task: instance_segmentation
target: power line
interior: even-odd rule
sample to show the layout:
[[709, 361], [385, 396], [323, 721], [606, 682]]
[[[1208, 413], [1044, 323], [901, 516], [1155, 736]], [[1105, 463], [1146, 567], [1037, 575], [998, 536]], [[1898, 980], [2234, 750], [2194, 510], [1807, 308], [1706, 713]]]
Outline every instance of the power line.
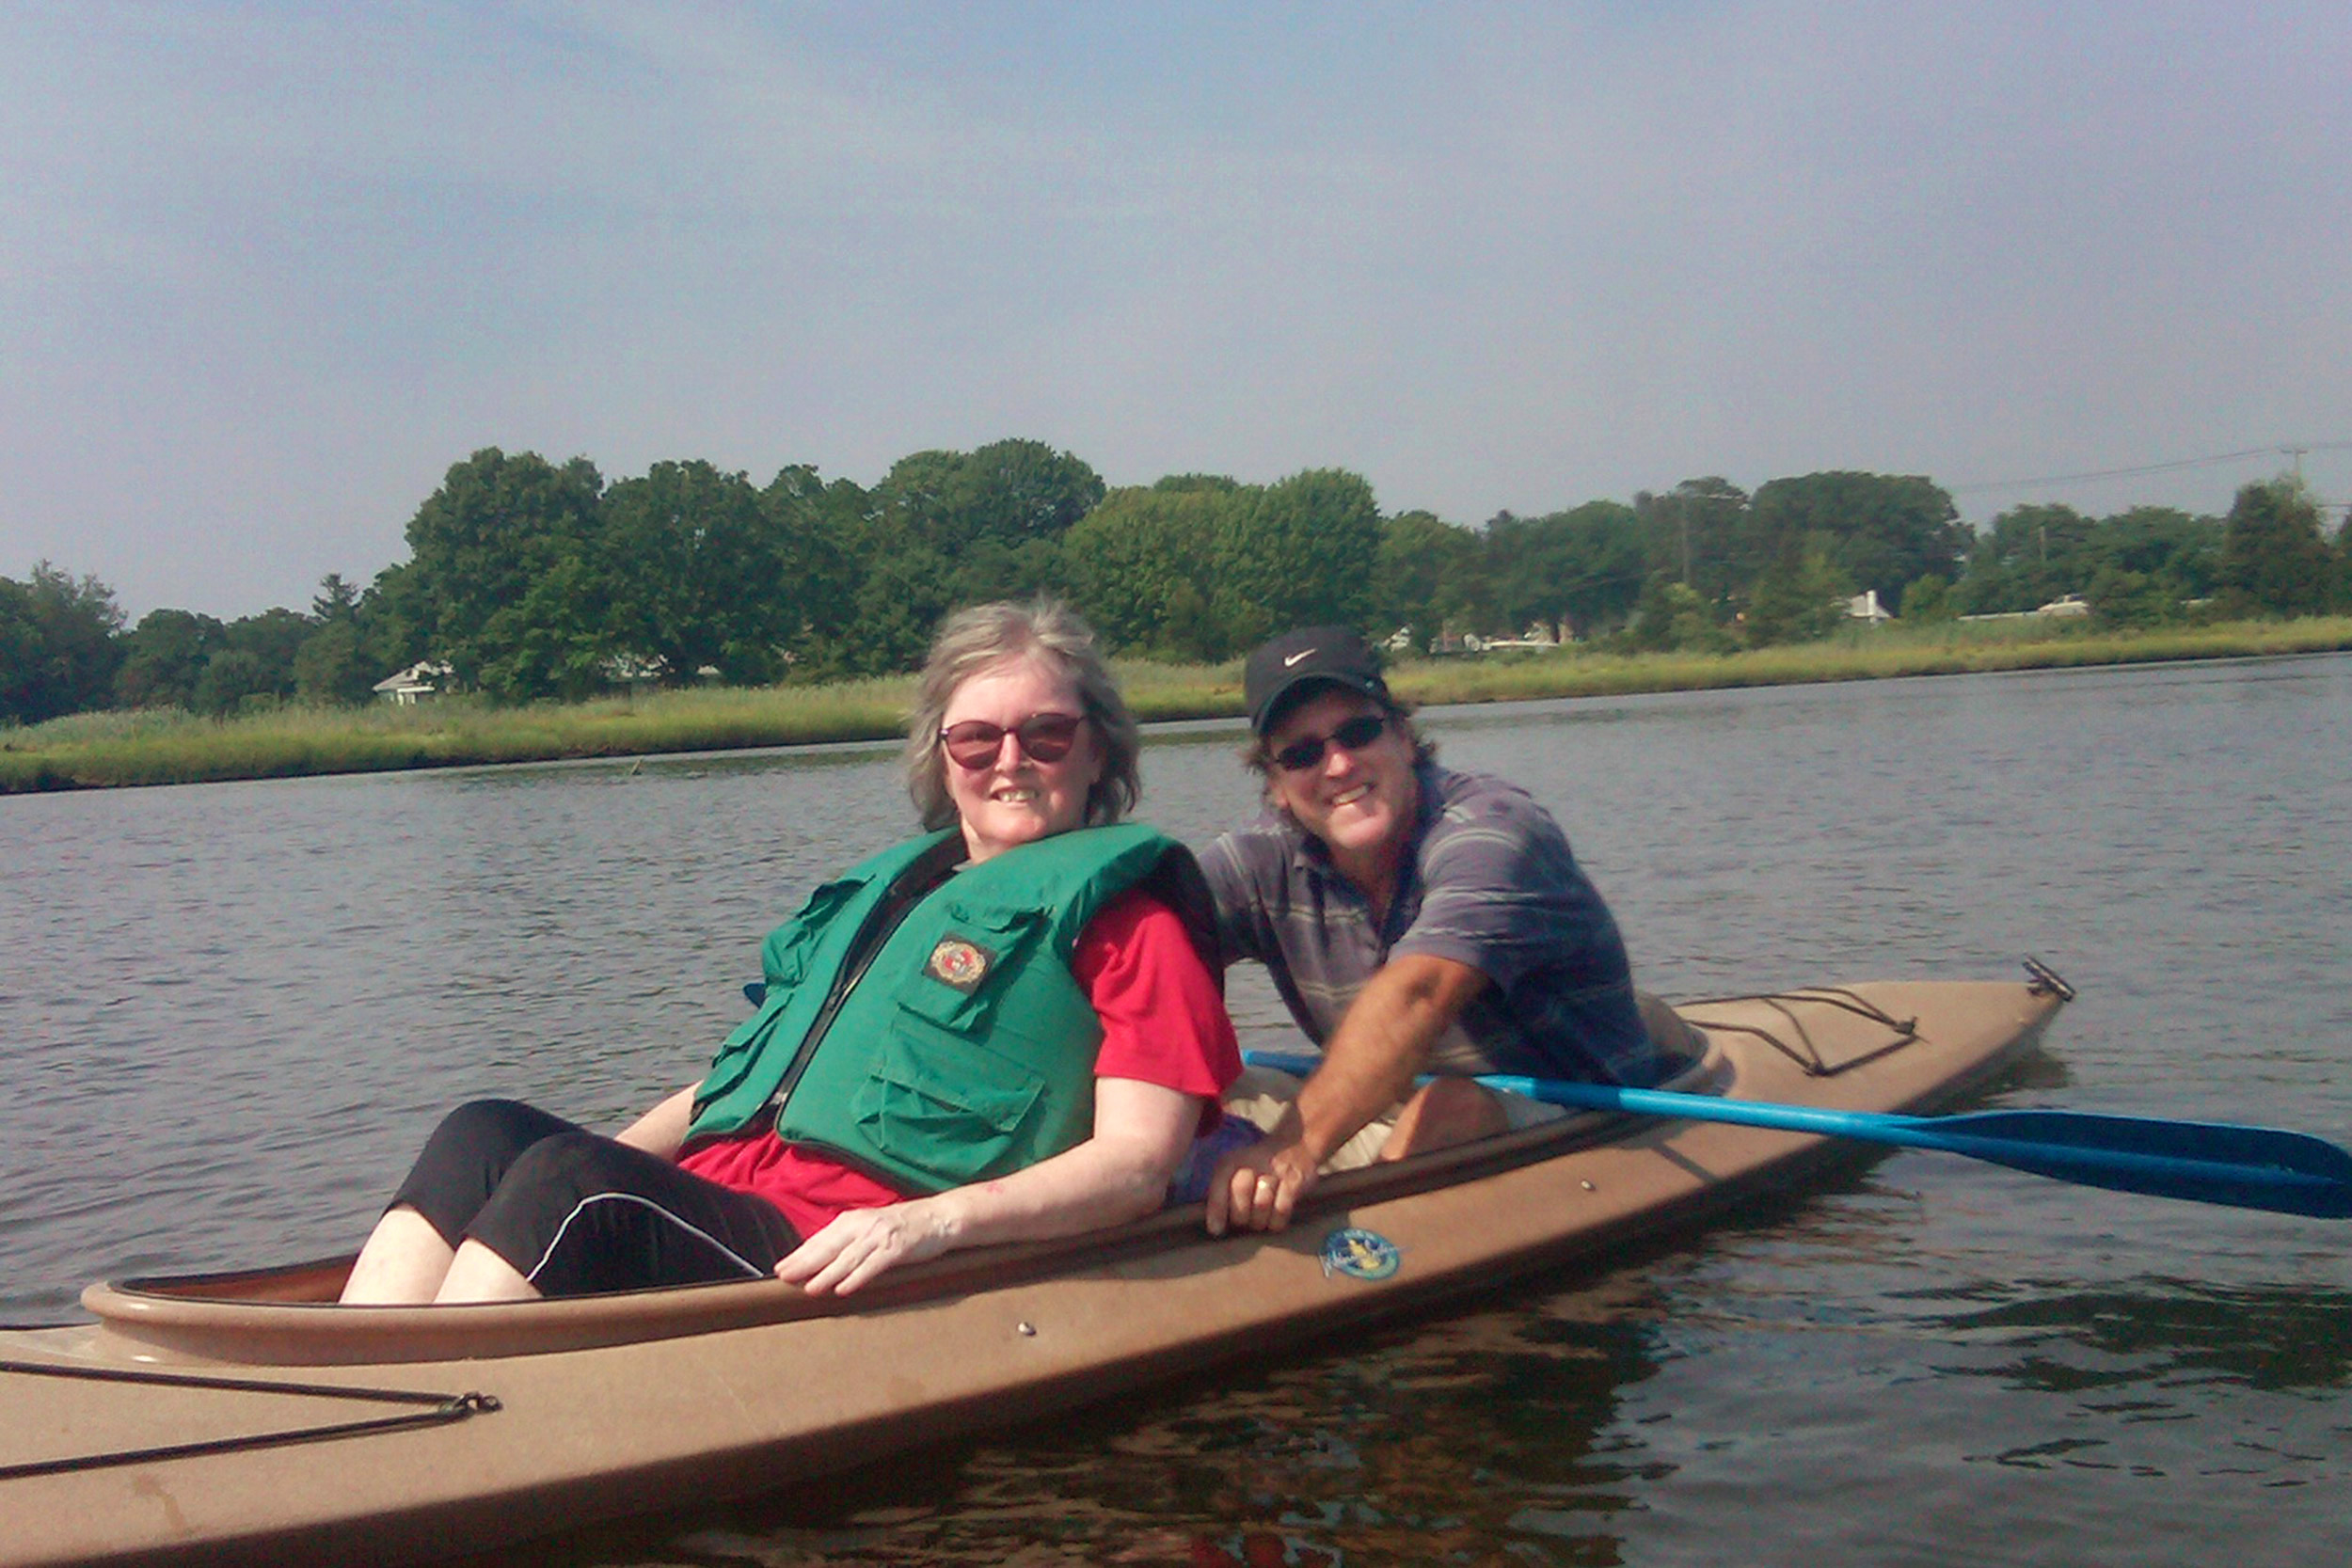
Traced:
[[2207, 456], [2136, 467], [1951, 486], [1948, 493], [1960, 495], [2157, 474], [2241, 462], [2250, 458], [2275, 454], [2299, 457], [2306, 452], [2352, 450], [2352, 441], [2283, 444]]

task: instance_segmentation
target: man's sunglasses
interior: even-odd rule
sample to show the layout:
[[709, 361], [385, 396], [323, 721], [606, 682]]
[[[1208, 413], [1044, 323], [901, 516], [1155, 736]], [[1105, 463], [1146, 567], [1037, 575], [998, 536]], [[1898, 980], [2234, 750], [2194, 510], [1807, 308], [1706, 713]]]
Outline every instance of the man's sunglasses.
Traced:
[[1327, 736], [1300, 740], [1273, 752], [1274, 763], [1286, 772], [1301, 772], [1314, 768], [1324, 760], [1328, 747], [1335, 744], [1342, 750], [1352, 752], [1370, 745], [1381, 736], [1389, 721], [1386, 714], [1374, 713], [1358, 716], [1342, 723]]
[[959, 766], [974, 771], [991, 767], [999, 755], [1004, 737], [1009, 733], [1017, 738], [1021, 752], [1035, 763], [1055, 763], [1069, 755], [1085, 718], [1067, 714], [1042, 713], [1029, 716], [1009, 730], [983, 721], [967, 721], [941, 729], [939, 735], [948, 756]]

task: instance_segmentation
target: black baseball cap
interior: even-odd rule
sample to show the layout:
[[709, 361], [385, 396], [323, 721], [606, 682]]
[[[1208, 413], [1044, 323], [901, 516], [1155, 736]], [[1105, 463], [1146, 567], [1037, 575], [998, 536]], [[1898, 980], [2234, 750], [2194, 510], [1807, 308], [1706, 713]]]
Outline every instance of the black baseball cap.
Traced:
[[1372, 698], [1390, 707], [1393, 705], [1374, 649], [1358, 631], [1339, 625], [1296, 629], [1268, 641], [1250, 655], [1244, 669], [1245, 698], [1253, 732], [1263, 736], [1279, 717], [1287, 698], [1314, 683], [1332, 684]]

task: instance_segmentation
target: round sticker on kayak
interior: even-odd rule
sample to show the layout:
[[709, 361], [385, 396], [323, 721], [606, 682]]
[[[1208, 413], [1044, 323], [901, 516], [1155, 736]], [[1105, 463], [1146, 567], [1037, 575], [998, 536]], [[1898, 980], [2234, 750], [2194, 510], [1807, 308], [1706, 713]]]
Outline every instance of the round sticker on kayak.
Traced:
[[1326, 1238], [1320, 1254], [1326, 1278], [1336, 1273], [1357, 1279], [1370, 1281], [1384, 1279], [1397, 1273], [1401, 1260], [1401, 1249], [1391, 1241], [1373, 1231], [1349, 1226], [1333, 1231]]

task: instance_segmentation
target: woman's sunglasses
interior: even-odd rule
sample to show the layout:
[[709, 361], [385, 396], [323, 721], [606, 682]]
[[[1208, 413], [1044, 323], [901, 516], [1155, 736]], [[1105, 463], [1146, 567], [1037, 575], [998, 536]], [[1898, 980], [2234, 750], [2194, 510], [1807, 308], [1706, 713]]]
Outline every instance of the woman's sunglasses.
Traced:
[[1389, 722], [1387, 714], [1362, 714], [1342, 723], [1327, 736], [1300, 740], [1273, 752], [1273, 762], [1286, 772], [1301, 772], [1314, 768], [1323, 761], [1329, 747], [1335, 744], [1342, 750], [1352, 752], [1361, 750], [1380, 737]]
[[948, 756], [959, 766], [971, 770], [986, 768], [995, 762], [1007, 734], [1016, 736], [1021, 752], [1035, 763], [1055, 763], [1069, 755], [1085, 718], [1067, 714], [1044, 713], [1029, 716], [1009, 730], [983, 721], [966, 721], [942, 729], [938, 734]]

